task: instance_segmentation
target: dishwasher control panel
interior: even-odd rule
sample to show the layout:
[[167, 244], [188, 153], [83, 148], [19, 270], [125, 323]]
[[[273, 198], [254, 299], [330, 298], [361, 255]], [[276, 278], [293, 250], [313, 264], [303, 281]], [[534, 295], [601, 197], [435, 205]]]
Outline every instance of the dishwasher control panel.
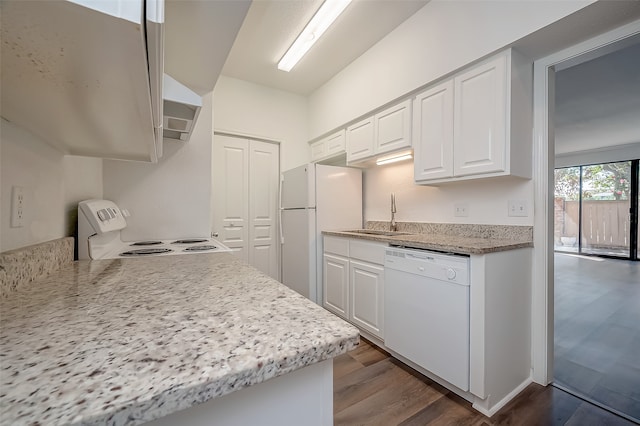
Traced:
[[434, 252], [424, 250], [399, 248], [392, 247], [385, 250], [385, 268], [394, 269], [400, 271], [444, 281], [465, 285], [469, 285], [469, 258], [464, 256], [450, 255]]

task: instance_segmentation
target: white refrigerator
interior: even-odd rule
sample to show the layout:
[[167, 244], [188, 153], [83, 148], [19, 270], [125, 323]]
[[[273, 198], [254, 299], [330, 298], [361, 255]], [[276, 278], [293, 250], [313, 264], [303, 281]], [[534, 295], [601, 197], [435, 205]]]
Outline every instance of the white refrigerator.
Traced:
[[362, 228], [362, 173], [360, 169], [313, 164], [306, 164], [282, 173], [280, 217], [281, 224], [282, 264], [282, 282], [286, 285], [318, 304], [322, 304], [323, 297], [322, 278], [322, 230], [337, 230], [358, 229]]

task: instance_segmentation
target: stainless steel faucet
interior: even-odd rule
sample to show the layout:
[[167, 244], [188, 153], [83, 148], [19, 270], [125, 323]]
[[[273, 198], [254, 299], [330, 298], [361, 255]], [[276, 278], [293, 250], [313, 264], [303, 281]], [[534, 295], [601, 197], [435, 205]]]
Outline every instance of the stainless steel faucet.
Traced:
[[395, 194], [391, 192], [391, 219], [390, 223], [389, 230], [393, 232], [397, 231], [397, 225], [395, 219], [396, 207], [396, 203]]

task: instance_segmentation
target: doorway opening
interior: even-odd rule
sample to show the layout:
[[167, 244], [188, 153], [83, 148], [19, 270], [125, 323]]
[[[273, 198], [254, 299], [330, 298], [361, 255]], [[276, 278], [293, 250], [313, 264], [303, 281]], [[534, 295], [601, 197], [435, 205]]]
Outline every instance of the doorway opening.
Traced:
[[640, 81], [635, 76], [640, 65], [640, 41], [635, 37], [609, 42], [600, 54], [593, 48], [568, 55], [547, 68], [548, 146], [549, 151], [547, 168], [548, 184], [547, 227], [548, 243], [546, 247], [549, 301], [547, 319], [550, 323], [548, 355], [550, 359], [549, 381], [558, 387], [634, 422], [640, 422], [640, 365], [637, 355], [640, 350], [640, 264], [636, 262], [638, 254], [638, 161], [640, 150], [640, 130], [634, 117], [640, 116]]

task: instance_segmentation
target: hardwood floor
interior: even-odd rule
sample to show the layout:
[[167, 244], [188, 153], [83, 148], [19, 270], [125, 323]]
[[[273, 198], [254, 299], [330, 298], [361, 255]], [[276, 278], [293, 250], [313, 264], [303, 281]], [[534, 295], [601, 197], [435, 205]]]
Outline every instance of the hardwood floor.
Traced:
[[611, 408], [640, 421], [640, 262], [555, 254], [555, 331], [554, 372], [555, 382], [563, 387]]
[[561, 425], [580, 426], [601, 425], [624, 426], [632, 423], [551, 386], [545, 387], [532, 384], [493, 417], [488, 418], [471, 408], [472, 404], [393, 358], [362, 338], [360, 346], [354, 350], [334, 359], [334, 425], [378, 425], [382, 426], [455, 425], [481, 426], [498, 425]]

